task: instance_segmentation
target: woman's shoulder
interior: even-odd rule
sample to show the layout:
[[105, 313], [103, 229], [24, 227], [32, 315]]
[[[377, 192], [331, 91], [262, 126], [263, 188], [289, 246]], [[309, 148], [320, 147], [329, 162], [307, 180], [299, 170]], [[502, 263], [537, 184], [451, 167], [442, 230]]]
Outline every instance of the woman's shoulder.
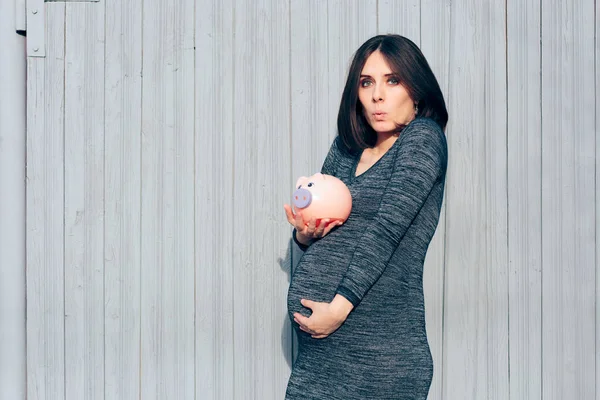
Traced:
[[419, 157], [439, 160], [440, 164], [445, 167], [447, 163], [448, 151], [445, 133], [437, 122], [431, 118], [419, 117], [412, 121], [401, 133], [400, 138], [404, 135], [403, 141], [400, 145], [401, 149], [400, 152], [410, 155], [411, 158]]
[[400, 136], [404, 135], [406, 141], [413, 141], [426, 143], [429, 142], [446, 147], [446, 137], [444, 132], [440, 125], [433, 119], [426, 117], [418, 117], [409, 123]]
[[440, 125], [436, 121], [431, 118], [427, 117], [417, 117], [407, 126], [406, 130], [428, 133], [445, 135]]

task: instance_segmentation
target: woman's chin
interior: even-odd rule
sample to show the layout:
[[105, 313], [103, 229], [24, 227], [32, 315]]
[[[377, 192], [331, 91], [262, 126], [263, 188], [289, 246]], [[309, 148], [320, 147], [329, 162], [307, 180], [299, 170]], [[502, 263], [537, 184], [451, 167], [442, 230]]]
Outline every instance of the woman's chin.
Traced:
[[371, 126], [376, 133], [380, 134], [393, 133], [398, 130], [397, 129], [396, 125], [392, 123], [375, 121], [375, 122], [371, 124]]

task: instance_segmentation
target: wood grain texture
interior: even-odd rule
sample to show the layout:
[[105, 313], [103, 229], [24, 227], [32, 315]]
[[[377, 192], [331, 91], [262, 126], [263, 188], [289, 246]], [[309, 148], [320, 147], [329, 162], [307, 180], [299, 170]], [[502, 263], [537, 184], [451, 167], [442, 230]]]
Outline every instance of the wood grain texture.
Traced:
[[104, 154], [104, 7], [98, 3], [73, 3], [66, 6], [65, 75], [65, 195], [65, 359], [66, 399], [104, 399]]
[[476, 4], [470, 0], [452, 2], [450, 44], [450, 74], [449, 101], [451, 118], [448, 131], [450, 162], [447, 184], [446, 289], [445, 293], [444, 398], [491, 399], [504, 399], [508, 397], [508, 323], [506, 216], [506, 90], [504, 49], [496, 44], [503, 41], [505, 25], [503, 5]]
[[594, 34], [594, 1], [587, 0], [575, 2], [549, 2], [541, 8], [542, 42], [542, 130], [544, 137], [542, 144], [542, 252], [543, 256], [542, 305], [542, 395], [543, 399], [591, 398], [595, 396], [594, 380], [595, 376], [595, 311], [596, 288], [595, 283], [595, 175], [594, 92], [591, 85], [594, 80], [594, 41], [590, 40]]
[[[447, 201], [444, 199], [437, 229], [428, 250], [424, 266], [423, 281], [425, 301], [427, 335], [434, 363], [434, 374], [428, 397], [430, 400], [443, 399], [443, 384], [444, 378], [443, 359], [444, 313], [445, 271], [446, 217]], [[450, 16], [451, 4], [450, 0], [441, 1], [437, 0], [422, 0], [421, 5], [421, 49], [438, 81], [448, 108], [449, 90], [449, 60]], [[450, 113], [450, 121], [454, 116]]]
[[[319, 171], [335, 136], [337, 135], [336, 121], [341, 94], [330, 90], [332, 80], [337, 88], [343, 83], [345, 76], [329, 74], [329, 65], [339, 61], [331, 57], [329, 42], [322, 39], [328, 36], [328, 21], [327, 2], [306, 2], [302, 0], [291, 0], [291, 46], [290, 50], [291, 72], [291, 173], [293, 186], [299, 176], [309, 176]], [[288, 190], [291, 199], [292, 186]]]
[[299, 258], [289, 240], [291, 230], [282, 211], [297, 177], [318, 171], [335, 135], [338, 106], [353, 52], [376, 32], [404, 34], [421, 46], [446, 96], [450, 117], [447, 133], [450, 161], [441, 220], [425, 261], [424, 280], [428, 337], [435, 363], [430, 399], [600, 399], [597, 388], [600, 336], [599, 285], [600, 145], [597, 94], [599, 42], [592, 40], [600, 25], [593, 1], [497, 3], [462, 0], [393, 2], [388, 0], [258, 0], [131, 2], [46, 3], [46, 58], [28, 58], [27, 216], [27, 386], [29, 399], [139, 398], [144, 399], [283, 399], [292, 361], [292, 334], [285, 304], [291, 263]]
[[142, 200], [141, 279], [143, 283], [141, 289], [142, 308], [141, 313], [141, 398], [146, 399], [193, 398], [195, 390], [194, 285], [194, 221], [194, 117], [194, 0], [176, 1], [171, 0], [144, 7], [143, 34], [142, 133], [142, 178], [141, 182]]
[[[195, 223], [196, 275], [196, 399], [234, 399], [234, 364], [239, 355], [235, 355], [233, 338], [234, 328], [234, 266], [233, 257], [234, 249], [241, 241], [234, 218], [235, 210], [244, 205], [234, 200], [234, 125], [235, 115], [234, 100], [237, 90], [234, 74], [234, 57], [233, 44], [235, 32], [233, 5], [233, 0], [218, 2], [203, 0], [196, 4], [196, 50], [195, 89], [196, 93], [195, 128], [195, 172], [196, 176], [195, 199], [196, 214]], [[251, 219], [251, 211], [244, 218]]]
[[596, 144], [596, 150], [595, 154], [596, 160], [596, 212], [595, 217], [596, 225], [595, 232], [596, 252], [595, 257], [596, 287], [596, 337], [595, 348], [596, 360], [595, 383], [595, 399], [600, 400], [600, 350], [600, 320], [600, 275], [599, 271], [600, 265], [600, 118], [600, 103], [599, 99], [600, 93], [600, 89], [598, 85], [600, 81], [600, 69], [599, 65], [600, 57], [600, 40], [597, 39], [600, 32], [600, 15], [596, 5], [595, 12], [595, 62], [595, 106], [595, 122]]
[[236, 88], [235, 105], [234, 184], [236, 244], [233, 257], [234, 273], [234, 333], [235, 369], [233, 382], [235, 399], [283, 399], [290, 370], [286, 357], [290, 335], [286, 306], [288, 282], [279, 265], [279, 259], [285, 257], [289, 236], [289, 225], [285, 219], [282, 207], [290, 198], [290, 128], [289, 1], [273, 0], [262, 0], [254, 2], [235, 1], [235, 27], [234, 58]]
[[487, 399], [502, 400], [509, 398], [509, 307], [509, 293], [508, 229], [507, 222], [508, 217], [507, 180], [507, 114], [506, 47], [498, 44], [506, 42], [506, 14], [505, 5], [500, 2], [479, 5], [483, 20], [481, 24], [484, 28], [482, 35], [487, 39], [481, 57], [485, 60], [483, 72], [485, 87], [485, 180], [485, 205], [486, 211], [485, 226], [485, 261], [487, 288], [487, 338], [484, 339], [483, 346], [487, 346]]
[[542, 168], [541, 161], [542, 137], [540, 92], [541, 63], [540, 33], [540, 0], [529, 0], [523, 4], [507, 2], [507, 54], [508, 68], [507, 72], [508, 92], [507, 106], [508, 114], [508, 217], [509, 285], [510, 395], [510, 399], [542, 399], [542, 314], [542, 257], [541, 240], [542, 236], [541, 191]]
[[[420, 46], [422, 25], [421, 15], [422, 11], [422, 0], [408, 0], [404, 1], [386, 0], [378, 0], [377, 5], [378, 21], [377, 25], [379, 34], [390, 34], [388, 33], [398, 34], [406, 37]], [[440, 6], [436, 4], [436, 8]]]
[[[291, 80], [291, 148], [290, 154], [291, 168], [291, 185], [295, 185], [297, 179], [302, 176], [309, 176], [319, 171], [330, 147], [337, 133], [336, 120], [341, 95], [329, 89], [333, 80], [336, 88], [344, 82], [344, 77], [330, 74], [329, 69], [330, 63], [338, 61], [330, 57], [329, 41], [322, 38], [328, 38], [328, 2], [308, 2], [301, 0], [291, 0], [290, 42]], [[290, 239], [288, 250], [288, 263], [284, 266], [290, 277], [302, 254]], [[293, 334], [292, 360], [297, 356], [297, 337], [291, 326], [291, 321], [287, 321]], [[289, 196], [285, 203], [291, 204], [292, 186], [288, 190]]]
[[27, 288], [27, 398], [31, 400], [56, 399], [64, 398], [65, 390], [64, 283], [64, 190], [64, 50], [65, 31], [64, 26], [65, 4], [46, 5], [46, 15], [48, 19], [46, 37], [48, 49], [47, 58], [28, 58], [27, 117], [27, 179], [26, 234], [27, 264], [26, 272]]
[[141, 185], [141, 172], [140, 157], [141, 143], [142, 20], [140, 11], [142, 7], [141, 0], [122, 2], [108, 0], [103, 2], [106, 12], [106, 23], [105, 82], [104, 86], [105, 104], [105, 246], [105, 278], [104, 282], [105, 310], [105, 361], [105, 398], [110, 399], [132, 399], [140, 397], [140, 314], [141, 305], [140, 292], [142, 283], [140, 279], [141, 267], [140, 231], [141, 209], [140, 205]]

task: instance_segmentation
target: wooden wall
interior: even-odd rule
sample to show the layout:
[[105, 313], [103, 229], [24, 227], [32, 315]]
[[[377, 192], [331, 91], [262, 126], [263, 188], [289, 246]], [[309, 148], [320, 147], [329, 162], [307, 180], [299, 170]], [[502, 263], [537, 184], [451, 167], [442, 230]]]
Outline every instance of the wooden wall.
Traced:
[[317, 171], [335, 134], [336, 114], [350, 57], [360, 44], [377, 33], [400, 33], [421, 46], [446, 96], [450, 117], [447, 133], [450, 159], [443, 213], [425, 264], [427, 327], [436, 369], [429, 399], [595, 399], [600, 375], [596, 330], [600, 328], [599, 291], [600, 140], [596, 58], [600, 53], [596, 33], [600, 23], [593, 0], [499, 2], [467, 0], [223, 0], [104, 0], [90, 3], [46, 2], [46, 56], [28, 59], [27, 278], [28, 399], [283, 399], [294, 351], [285, 299], [294, 257], [283, 209], [297, 176]]

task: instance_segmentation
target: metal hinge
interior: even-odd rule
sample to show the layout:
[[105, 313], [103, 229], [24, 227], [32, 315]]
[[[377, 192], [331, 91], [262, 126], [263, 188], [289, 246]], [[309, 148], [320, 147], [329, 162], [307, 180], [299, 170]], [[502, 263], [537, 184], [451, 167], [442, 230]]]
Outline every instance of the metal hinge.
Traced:
[[26, 44], [27, 46], [27, 56], [32, 57], [45, 57], [45, 11], [44, 0], [14, 0], [16, 3], [16, 14], [15, 18], [16, 24], [16, 31], [21, 34], [27, 36]]

